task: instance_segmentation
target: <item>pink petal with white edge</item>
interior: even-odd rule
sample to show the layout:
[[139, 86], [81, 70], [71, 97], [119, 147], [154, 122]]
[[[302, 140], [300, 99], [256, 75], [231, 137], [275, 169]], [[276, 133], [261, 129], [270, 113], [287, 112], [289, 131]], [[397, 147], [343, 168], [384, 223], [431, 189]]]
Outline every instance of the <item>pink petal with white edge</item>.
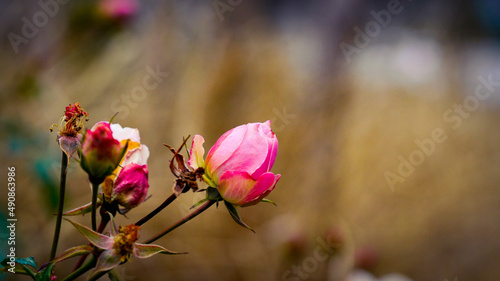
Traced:
[[111, 124], [110, 126], [113, 133], [113, 137], [119, 141], [130, 139], [130, 140], [135, 142], [140, 143], [140, 137], [139, 130], [135, 128], [132, 128], [128, 127], [122, 128], [121, 125], [117, 124]]
[[[215, 170], [211, 170], [215, 178], [220, 177], [227, 171], [244, 171], [252, 175], [264, 164], [268, 154], [268, 147], [267, 138], [260, 133], [259, 132], [260, 123], [251, 123], [246, 125], [247, 129], [243, 138], [236, 149], [225, 162], [221, 163]], [[255, 180], [260, 174], [254, 177]], [[221, 147], [216, 153], [218, 153], [222, 146]]]
[[88, 278], [89, 280], [94, 277], [97, 274], [104, 271], [108, 271], [119, 265], [121, 261], [121, 257], [115, 254], [115, 249], [110, 249], [112, 250], [107, 250], [103, 252], [102, 252], [97, 261], [96, 268], [90, 273]]
[[203, 143], [205, 142], [204, 138], [200, 135], [194, 135], [192, 142], [192, 145], [190, 151], [190, 156], [188, 161], [188, 165], [195, 169], [199, 168], [200, 167], [205, 167], [205, 162], [203, 158], [204, 156], [204, 152]]
[[91, 243], [97, 247], [107, 250], [112, 249], [114, 243], [114, 239], [111, 237], [106, 236], [96, 232], [87, 227], [75, 222], [74, 222], [70, 220], [66, 220], [73, 224], [82, 235]]

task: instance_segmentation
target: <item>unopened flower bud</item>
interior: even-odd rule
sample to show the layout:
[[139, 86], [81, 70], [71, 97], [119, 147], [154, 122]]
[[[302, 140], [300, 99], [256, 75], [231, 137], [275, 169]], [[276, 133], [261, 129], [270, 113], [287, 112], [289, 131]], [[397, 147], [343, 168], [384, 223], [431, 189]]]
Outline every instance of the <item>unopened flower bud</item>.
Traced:
[[148, 179], [148, 170], [146, 165], [140, 165], [132, 163], [125, 166], [120, 172], [114, 183], [114, 187], [111, 196], [111, 200], [128, 209], [135, 207], [145, 200], [149, 188]]

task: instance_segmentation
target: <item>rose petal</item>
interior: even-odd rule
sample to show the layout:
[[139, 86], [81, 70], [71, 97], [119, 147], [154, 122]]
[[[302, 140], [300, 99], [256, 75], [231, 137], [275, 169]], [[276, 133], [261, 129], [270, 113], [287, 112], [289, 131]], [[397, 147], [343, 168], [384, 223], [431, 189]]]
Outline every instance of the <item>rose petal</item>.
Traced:
[[[141, 144], [140, 146], [132, 149], [128, 150], [125, 156], [122, 161], [121, 166], [123, 167], [129, 164], [134, 163], [140, 165], [146, 165], [150, 154], [149, 149], [146, 145]], [[134, 142], [131, 143], [134, 144]]]
[[270, 127], [270, 121], [260, 124], [258, 128], [259, 132], [262, 136], [267, 142], [267, 154], [266, 158], [259, 168], [257, 169], [251, 174], [254, 179], [256, 179], [262, 174], [271, 170], [271, 169], [274, 164], [277, 153], [278, 147], [278, 141], [275, 135], [272, 131]]
[[226, 132], [218, 139], [214, 145], [209, 151], [205, 162], [207, 171], [212, 178], [214, 176], [213, 172], [224, 162], [229, 159], [234, 152], [240, 145], [243, 140], [245, 133], [247, 129], [246, 125], [241, 125]]
[[260, 198], [263, 194], [267, 195], [274, 187], [280, 175], [275, 176], [273, 173], [265, 173], [259, 177], [256, 182], [248, 173], [239, 171], [227, 171], [220, 179], [218, 187], [219, 192], [224, 199], [232, 204], [241, 205], [247, 204]]
[[[274, 176], [274, 181], [266, 190], [265, 186], [270, 183], [267, 181], [271, 179], [270, 178], [267, 174], [273, 174], [271, 173], [266, 173], [261, 176], [261, 177], [265, 175], [266, 179], [264, 182], [264, 180], [260, 181], [260, 177], [258, 181], [258, 182], [252, 192], [248, 194], [247, 198], [245, 199], [246, 203], [243, 204], [242, 207], [245, 207], [257, 204], [258, 203], [268, 195], [275, 187], [277, 183], [281, 176], [280, 174]], [[262, 186], [257, 186], [258, 184], [262, 184]], [[264, 192], [261, 192], [261, 190], [265, 190]], [[254, 196], [257, 195], [256, 197]]]
[[[259, 133], [259, 123], [251, 123], [243, 126], [247, 129], [243, 131], [241, 130], [236, 131], [229, 136], [214, 154], [220, 155], [219, 160], [227, 157], [225, 161], [219, 164], [217, 168], [210, 162], [212, 175], [213, 179], [217, 182], [218, 178], [227, 171], [244, 171], [252, 175], [262, 166], [267, 157], [268, 151], [268, 147], [267, 138]], [[225, 145], [232, 146], [238, 145], [237, 147], [231, 155], [224, 155], [226, 151]], [[230, 136], [238, 134], [238, 137], [234, 143], [230, 143]], [[207, 167], [209, 164], [209, 160], [207, 158]]]
[[205, 163], [203, 158], [204, 156], [204, 152], [205, 152], [203, 147], [204, 139], [201, 135], [195, 135], [192, 141], [192, 145], [190, 151], [190, 156], [188, 161], [188, 165], [195, 169], [199, 168], [200, 167], [205, 167]]
[[139, 130], [135, 128], [132, 128], [128, 127], [122, 128], [121, 125], [117, 124], [111, 124], [110, 126], [113, 133], [113, 137], [119, 141], [129, 139], [134, 142], [140, 143], [140, 137]]

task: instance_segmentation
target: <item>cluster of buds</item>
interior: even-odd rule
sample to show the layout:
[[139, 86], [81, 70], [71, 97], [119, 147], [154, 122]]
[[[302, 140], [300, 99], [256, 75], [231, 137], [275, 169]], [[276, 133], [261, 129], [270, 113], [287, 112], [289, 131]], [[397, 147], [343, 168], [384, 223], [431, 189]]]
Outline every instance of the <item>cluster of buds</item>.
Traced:
[[[204, 139], [201, 135], [194, 135], [187, 162], [180, 152], [187, 140], [176, 150], [166, 145], [174, 154], [170, 162], [170, 169], [175, 177], [173, 193], [165, 202], [137, 223], [118, 228], [114, 227], [114, 216], [117, 212], [123, 214], [143, 203], [146, 199], [149, 187], [149, 173], [147, 163], [149, 156], [149, 148], [141, 142], [138, 129], [126, 127], [104, 121], [98, 122], [90, 129], [83, 132], [83, 120], [89, 115], [76, 103], [67, 107], [59, 125], [53, 125], [59, 129], [58, 140], [62, 150], [70, 157], [78, 149], [80, 158], [80, 165], [87, 174], [92, 185], [92, 202], [63, 214], [76, 215], [92, 212], [92, 229], [70, 221], [82, 235], [86, 237], [93, 246], [83, 245], [68, 250], [61, 256], [52, 260], [51, 266], [72, 256], [93, 253], [97, 259], [95, 268], [90, 274], [89, 279], [94, 280], [120, 264], [127, 262], [131, 257], [146, 258], [158, 253], [169, 254], [179, 254], [150, 243], [192, 218], [212, 205], [222, 201], [237, 224], [250, 228], [239, 217], [236, 208], [249, 206], [262, 202], [271, 202], [265, 198], [275, 187], [281, 176], [271, 172], [278, 151], [278, 141], [271, 128], [270, 121], [262, 123], [251, 123], [234, 128], [221, 135], [204, 159], [205, 151], [203, 147]], [[137, 243], [141, 226], [165, 207], [175, 198], [189, 191], [197, 192], [206, 191], [207, 197], [200, 202], [208, 201], [193, 213], [143, 244]], [[107, 235], [103, 234], [108, 221], [112, 221], [111, 234]], [[101, 225], [98, 229], [96, 222], [97, 208], [100, 208]], [[207, 186], [204, 190], [198, 188], [198, 182], [202, 182]]]

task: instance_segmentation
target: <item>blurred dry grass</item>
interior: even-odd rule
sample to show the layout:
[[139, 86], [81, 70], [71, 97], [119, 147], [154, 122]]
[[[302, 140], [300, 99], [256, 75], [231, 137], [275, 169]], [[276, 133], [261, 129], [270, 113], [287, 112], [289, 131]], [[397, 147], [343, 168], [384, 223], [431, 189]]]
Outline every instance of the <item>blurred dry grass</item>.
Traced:
[[[495, 188], [500, 181], [498, 143], [500, 132], [495, 126], [499, 117], [497, 108], [481, 107], [456, 131], [443, 121], [442, 114], [455, 103], [464, 101], [459, 92], [461, 80], [453, 56], [444, 57], [441, 75], [431, 83], [403, 89], [387, 76], [385, 84], [363, 73], [363, 65], [335, 66], [322, 77], [304, 74], [293, 65], [288, 44], [303, 44], [307, 37], [297, 37], [297, 42], [289, 42], [262, 20], [247, 21], [234, 30], [220, 23], [214, 14], [192, 9], [192, 17], [186, 18], [188, 6], [171, 4], [152, 11], [131, 28], [111, 37], [100, 47], [89, 37], [74, 46], [54, 22], [46, 27], [57, 39], [55, 45], [41, 46], [47, 35], [41, 34], [19, 54], [13, 55], [5, 44], [1, 53], [1, 147], [2, 167], [15, 165], [17, 169], [18, 256], [34, 255], [40, 262], [47, 258], [51, 242], [54, 220], [47, 208], [46, 188], [39, 174], [40, 165], [46, 168], [48, 178], [57, 180], [58, 151], [54, 134], [47, 129], [59, 119], [66, 105], [77, 100], [90, 114], [90, 124], [111, 118], [116, 109], [113, 104], [123, 106], [122, 97], [141, 84], [149, 66], [170, 74], [141, 101], [134, 102], [129, 114], [120, 113], [115, 120], [123, 126], [140, 128], [142, 142], [150, 147], [150, 199], [125, 217], [118, 218], [119, 224], [135, 222], [170, 195], [173, 178], [166, 169], [171, 155], [161, 144], [179, 145], [183, 136], [198, 134], [205, 136], [207, 149], [226, 130], [243, 123], [272, 120], [281, 145], [273, 171], [283, 174], [278, 186], [270, 196], [279, 206], [263, 204], [241, 210], [241, 215], [258, 233], [253, 234], [234, 224], [224, 208], [212, 209], [157, 242], [171, 250], [191, 252], [185, 256], [164, 256], [143, 260], [134, 259], [123, 267], [126, 280], [281, 280], [283, 272], [312, 254], [318, 237], [324, 237], [330, 226], [339, 226], [348, 235], [343, 257], [349, 264], [354, 247], [369, 245], [381, 255], [375, 273], [402, 272], [416, 280], [442, 280], [456, 276], [461, 280], [491, 280], [500, 274], [495, 258], [500, 246], [496, 239], [500, 231], [498, 220], [500, 192]], [[415, 139], [427, 138], [436, 127], [443, 128], [449, 137], [392, 193], [384, 177], [386, 171], [396, 172], [399, 154], [405, 157], [416, 148]], [[141, 238], [150, 237], [183, 216], [201, 195], [186, 194], [144, 227]], [[66, 209], [89, 202], [90, 189], [75, 160], [71, 162]], [[291, 262], [285, 256], [284, 243], [295, 235], [302, 235], [306, 245], [299, 257]], [[59, 250], [84, 242], [70, 225], [64, 223]], [[36, 80], [35, 90], [29, 95], [20, 95], [19, 84], [30, 77]], [[325, 280], [326, 262], [308, 279]], [[283, 122], [275, 113], [284, 109], [294, 117]], [[63, 277], [72, 267], [72, 261], [57, 268]], [[4, 207], [6, 197], [3, 190], [0, 201]], [[77, 220], [88, 224], [88, 216]]]

